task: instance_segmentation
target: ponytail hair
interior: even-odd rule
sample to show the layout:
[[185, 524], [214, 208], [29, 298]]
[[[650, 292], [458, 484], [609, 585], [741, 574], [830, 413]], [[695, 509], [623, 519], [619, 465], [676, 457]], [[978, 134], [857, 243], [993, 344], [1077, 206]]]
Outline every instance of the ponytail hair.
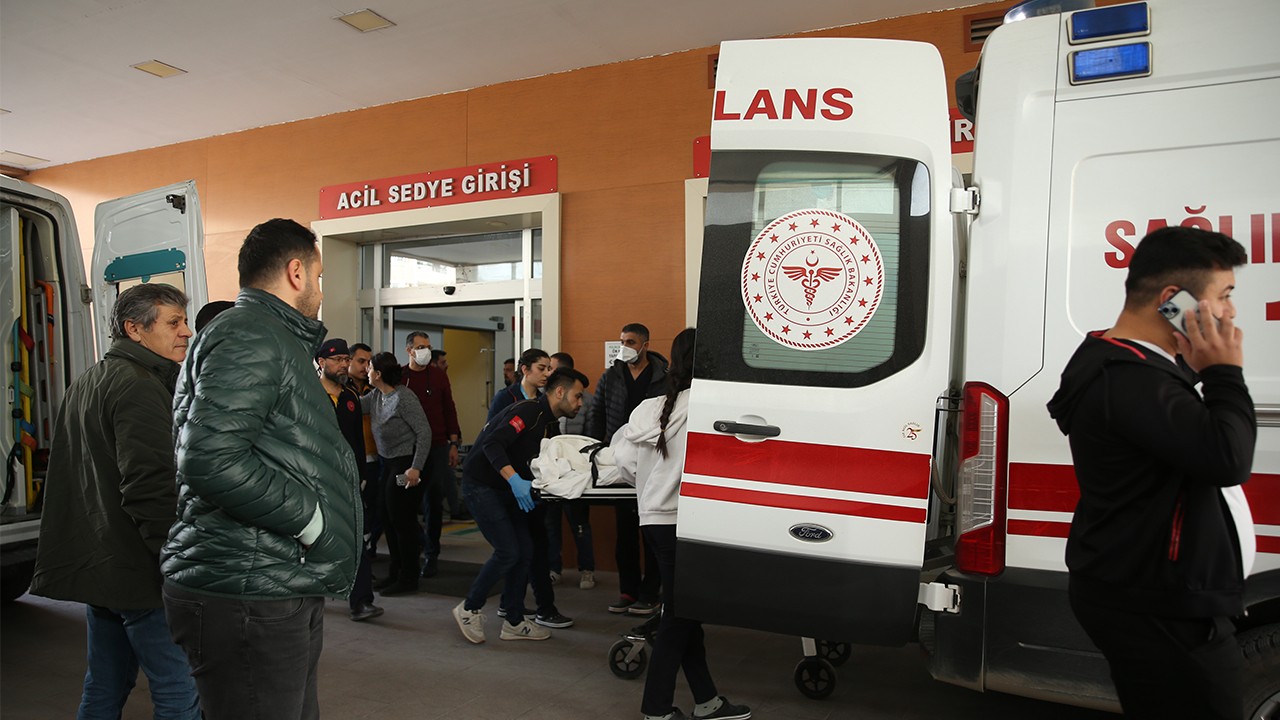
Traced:
[[693, 376], [693, 366], [696, 330], [691, 327], [681, 331], [673, 341], [671, 351], [671, 361], [668, 371], [667, 381], [668, 385], [664, 403], [660, 418], [660, 431], [656, 446], [658, 453], [666, 460], [669, 456], [667, 446], [666, 429], [677, 398], [681, 392], [690, 388]]

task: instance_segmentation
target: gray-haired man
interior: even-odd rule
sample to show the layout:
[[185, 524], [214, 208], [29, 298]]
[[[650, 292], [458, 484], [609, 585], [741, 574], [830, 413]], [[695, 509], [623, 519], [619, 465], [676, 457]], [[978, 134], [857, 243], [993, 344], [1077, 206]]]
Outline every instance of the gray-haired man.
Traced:
[[160, 549], [176, 516], [175, 465], [172, 442], [172, 400], [176, 378], [192, 333], [187, 324], [185, 294], [169, 285], [141, 284], [122, 292], [113, 309], [111, 333], [113, 340], [103, 359], [71, 384], [55, 423], [32, 593], [46, 597], [83, 602], [87, 607], [88, 663], [78, 717], [119, 717], [140, 668], [147, 674], [156, 718], [200, 718], [198, 696], [186, 655], [171, 639], [161, 598]]

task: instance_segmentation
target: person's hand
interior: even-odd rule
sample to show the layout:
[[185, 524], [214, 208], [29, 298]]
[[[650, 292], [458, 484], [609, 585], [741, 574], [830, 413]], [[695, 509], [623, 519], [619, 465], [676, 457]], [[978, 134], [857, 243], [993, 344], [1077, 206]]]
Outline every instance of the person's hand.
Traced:
[[448, 457], [448, 466], [452, 468], [458, 466], [459, 448], [455, 445], [450, 445]]
[[410, 488], [415, 487], [419, 484], [421, 477], [421, 471], [416, 468], [411, 467], [405, 471], [406, 481], [406, 487]]
[[534, 508], [535, 504], [531, 494], [532, 485], [531, 481], [526, 480], [517, 474], [513, 474], [507, 481], [510, 486], [520, 508], [525, 512], [529, 512]]
[[1198, 373], [1208, 366], [1221, 365], [1243, 366], [1242, 330], [1236, 327], [1232, 318], [1227, 316], [1222, 317], [1219, 322], [1210, 321], [1204, 322], [1201, 318], [1212, 318], [1208, 302], [1202, 300], [1199, 305], [1199, 313], [1184, 313], [1186, 333], [1174, 333], [1178, 351], [1191, 369]]

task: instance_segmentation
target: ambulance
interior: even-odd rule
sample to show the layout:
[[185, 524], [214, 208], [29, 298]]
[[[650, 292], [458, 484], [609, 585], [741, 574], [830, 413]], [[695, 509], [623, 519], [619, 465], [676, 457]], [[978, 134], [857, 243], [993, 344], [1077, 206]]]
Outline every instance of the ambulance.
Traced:
[[53, 422], [68, 386], [109, 347], [109, 319], [116, 298], [122, 290], [141, 282], [161, 282], [183, 289], [189, 296], [188, 316], [193, 321], [196, 311], [207, 302], [203, 255], [203, 230], [195, 184], [192, 180], [104, 203], [95, 212], [95, 240], [90, 276], [86, 279], [76, 224], [70, 204], [62, 195], [0, 174], [0, 329], [3, 333], [7, 407], [0, 415], [0, 441], [8, 459], [0, 504], [0, 599], [7, 603], [27, 592], [34, 568], [40, 521], [42, 492], [46, 482], [58, 482], [46, 474]]
[[924, 646], [932, 675], [951, 684], [1117, 711], [1105, 661], [1076, 623], [1068, 605], [1064, 548], [1078, 494], [1067, 442], [1045, 410], [1065, 364], [1088, 331], [1110, 327], [1122, 305], [1125, 270], [1137, 243], [1149, 230], [1173, 224], [1230, 233], [1248, 249], [1248, 264], [1237, 270], [1237, 322], [1245, 334], [1245, 373], [1260, 423], [1252, 477], [1245, 488], [1256, 526], [1257, 552], [1247, 587], [1248, 614], [1236, 622], [1247, 673], [1248, 717], [1264, 717], [1280, 708], [1280, 155], [1280, 2], [1154, 0], [1040, 15], [1029, 6], [988, 37], [976, 73], [976, 141], [971, 179], [953, 170], [944, 66], [934, 46], [904, 41], [821, 38], [727, 42], [720, 47], [698, 308], [699, 333], [678, 524], [677, 588], [682, 612], [705, 621], [821, 639], [834, 656], [809, 649], [794, 679], [812, 697], [831, 692], [842, 643]]

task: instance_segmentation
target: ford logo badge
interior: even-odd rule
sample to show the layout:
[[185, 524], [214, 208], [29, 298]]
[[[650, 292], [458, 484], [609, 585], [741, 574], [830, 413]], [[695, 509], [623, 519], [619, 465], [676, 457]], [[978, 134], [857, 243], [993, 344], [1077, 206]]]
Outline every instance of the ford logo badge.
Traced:
[[833, 538], [834, 533], [825, 527], [814, 524], [799, 524], [791, 527], [789, 530], [790, 535], [799, 540], [809, 542], [826, 542]]

